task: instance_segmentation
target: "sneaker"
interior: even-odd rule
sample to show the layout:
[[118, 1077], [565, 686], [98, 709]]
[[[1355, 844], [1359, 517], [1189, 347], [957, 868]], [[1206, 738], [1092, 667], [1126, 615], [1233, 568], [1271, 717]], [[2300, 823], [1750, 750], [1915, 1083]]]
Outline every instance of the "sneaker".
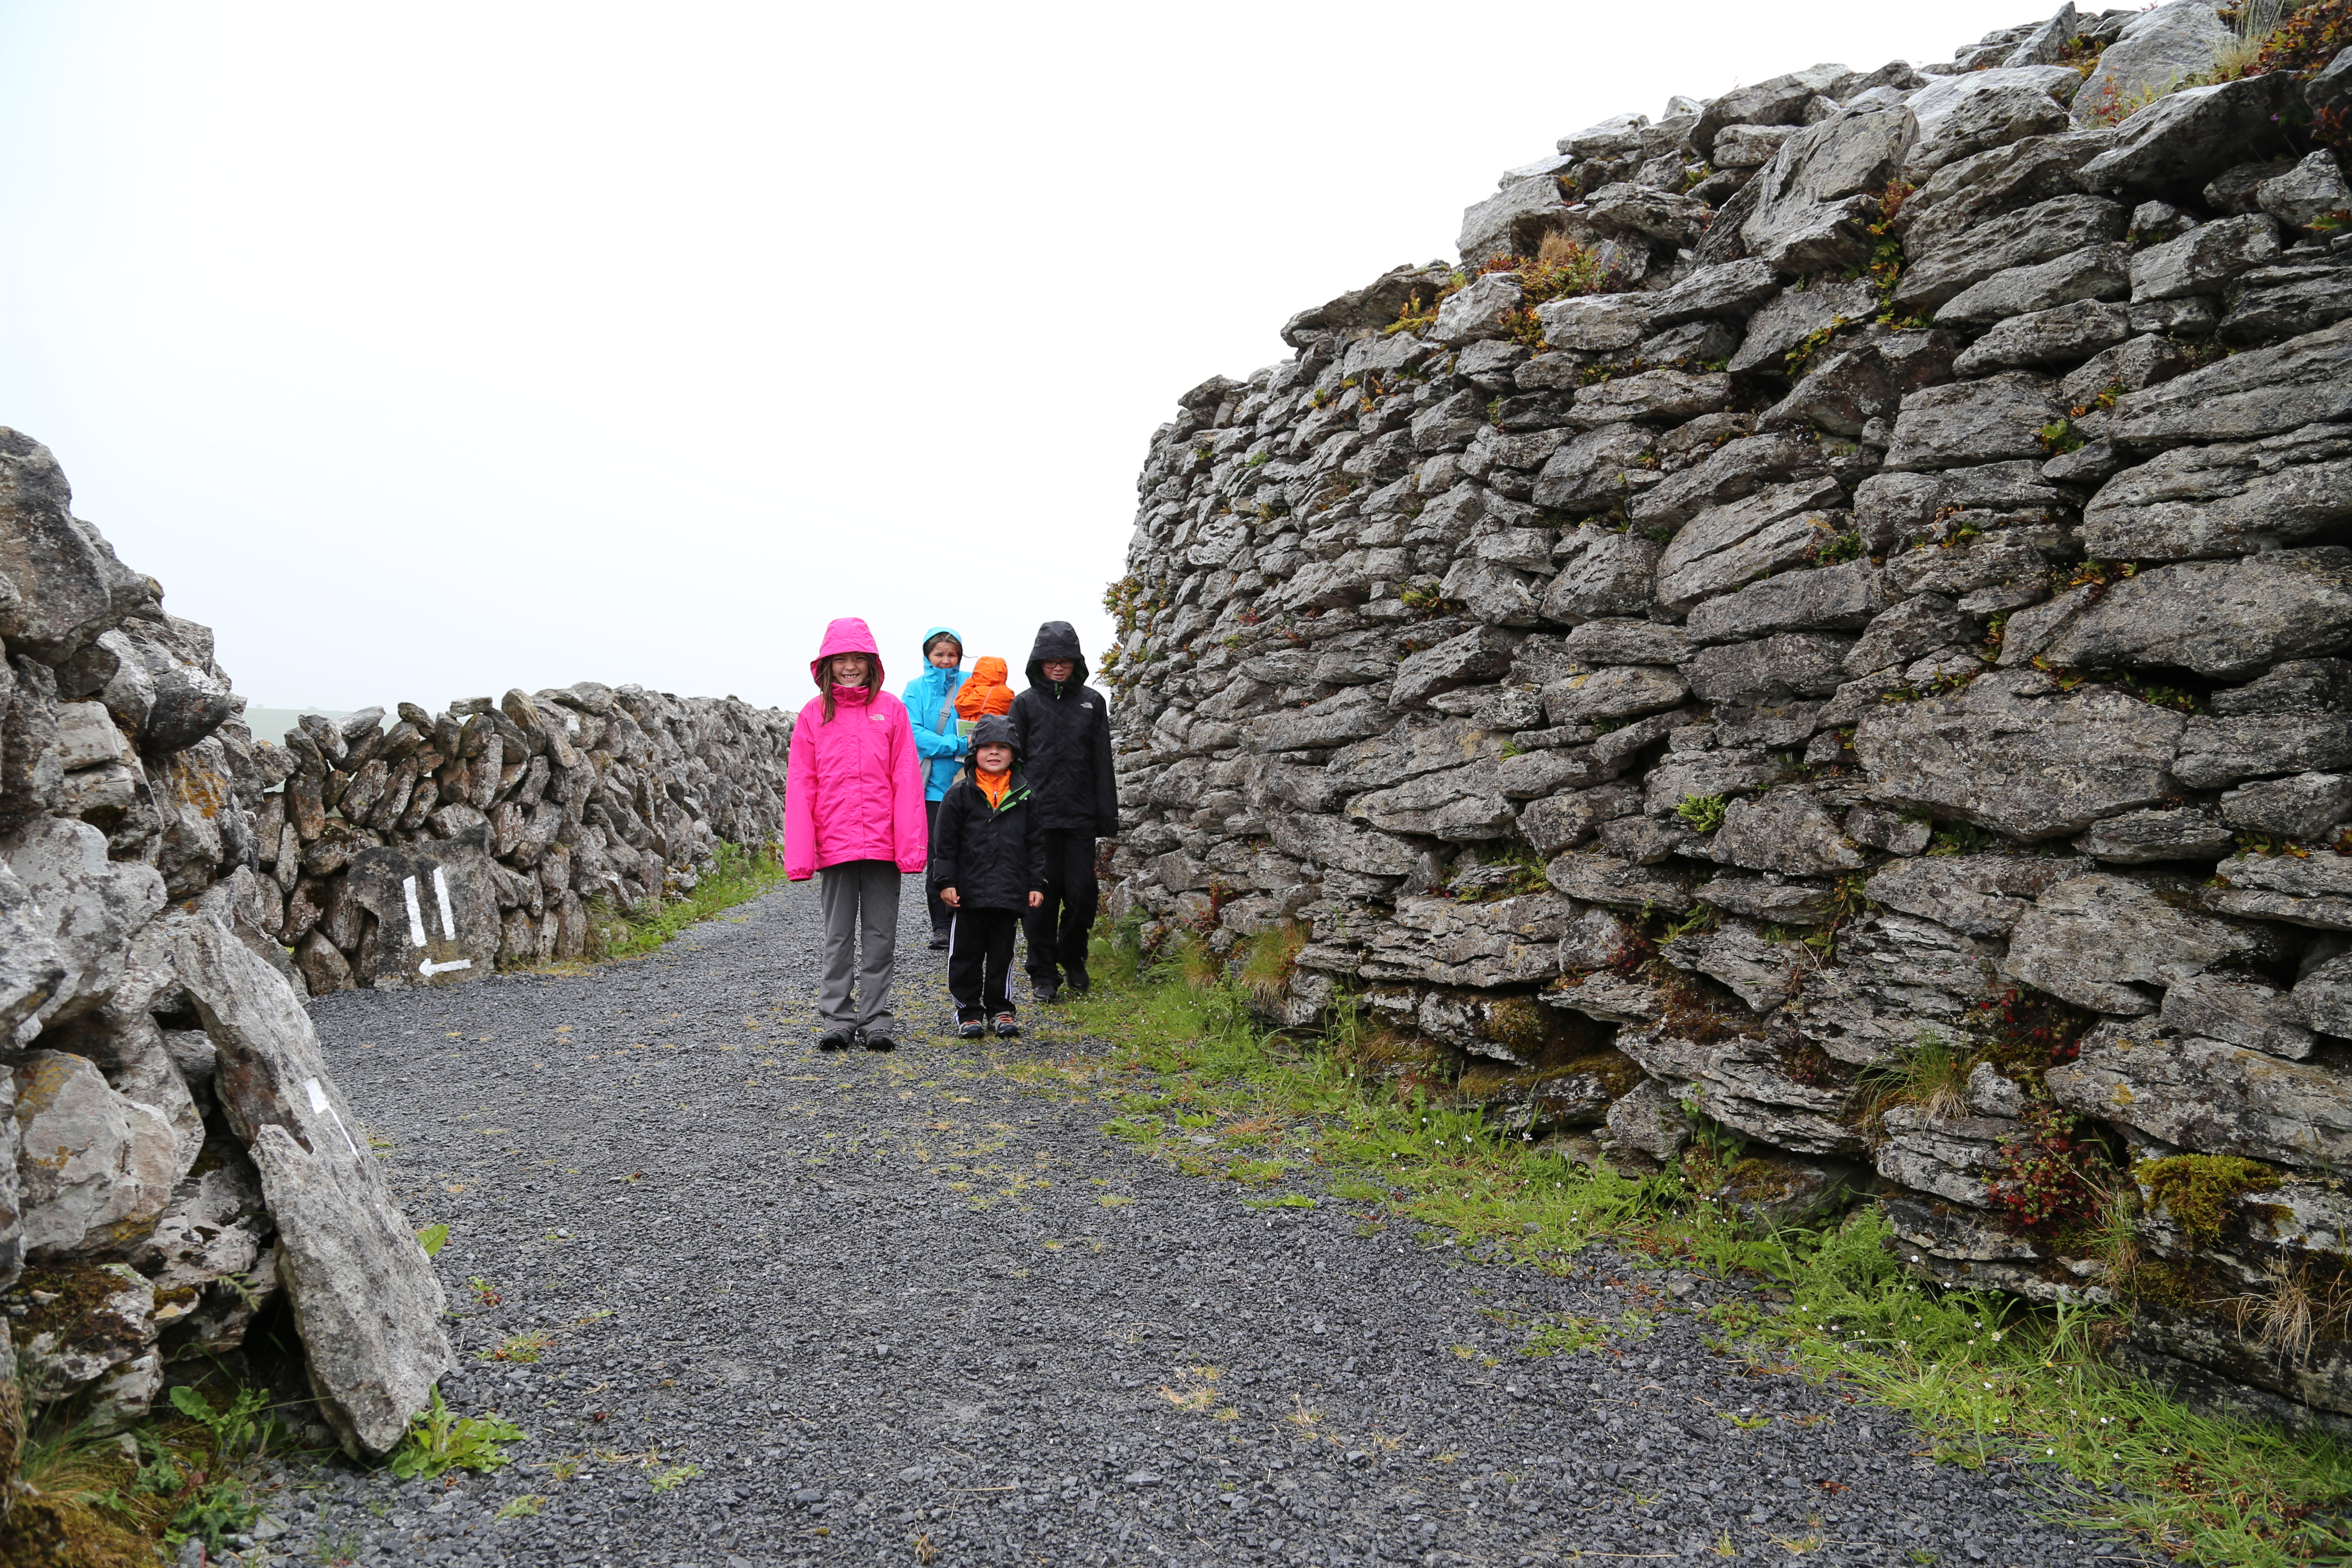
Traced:
[[986, 1031], [986, 1025], [981, 1020], [975, 1019], [963, 1022], [960, 1026], [958, 1032], [959, 1037], [964, 1039], [979, 1039], [984, 1037]]
[[821, 1051], [835, 1052], [849, 1049], [854, 1042], [852, 1031], [842, 1028], [833, 1028], [824, 1032], [818, 1039], [818, 1047]]
[[932, 933], [928, 945], [931, 951], [945, 951], [950, 943], [948, 933], [941, 931]]
[[1018, 1037], [1023, 1032], [1013, 1015], [1010, 1013], [1003, 1013], [997, 1016], [994, 1021], [994, 1034], [1001, 1038]]
[[874, 1052], [889, 1052], [895, 1050], [897, 1043], [887, 1025], [860, 1032], [860, 1041], [866, 1049]]

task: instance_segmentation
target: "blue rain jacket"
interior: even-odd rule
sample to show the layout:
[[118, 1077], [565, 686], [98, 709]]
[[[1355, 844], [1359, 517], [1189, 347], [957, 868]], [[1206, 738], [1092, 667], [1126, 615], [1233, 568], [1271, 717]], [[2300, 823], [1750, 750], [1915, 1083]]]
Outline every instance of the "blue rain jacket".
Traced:
[[[940, 801], [956, 776], [969, 746], [959, 735], [955, 713], [950, 708], [942, 723], [941, 712], [969, 677], [965, 669], [941, 670], [924, 658], [920, 673], [908, 684], [903, 695], [924, 772], [927, 801]], [[953, 638], [961, 649], [964, 639], [950, 626], [933, 626], [924, 633], [921, 641], [926, 646], [942, 633]]]

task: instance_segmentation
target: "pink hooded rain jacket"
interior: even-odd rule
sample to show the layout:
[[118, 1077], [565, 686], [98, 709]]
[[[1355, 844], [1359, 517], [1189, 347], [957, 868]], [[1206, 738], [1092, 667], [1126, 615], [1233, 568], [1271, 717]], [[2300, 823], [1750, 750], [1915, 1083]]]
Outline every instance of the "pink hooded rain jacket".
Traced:
[[819, 679], [824, 659], [841, 653], [866, 653], [874, 662], [871, 690], [835, 686], [835, 716], [826, 723], [822, 694], [801, 709], [790, 742], [787, 780], [786, 868], [792, 880], [804, 880], [824, 868], [861, 859], [892, 860], [906, 875], [922, 872], [929, 854], [924, 792], [908, 713], [898, 698], [885, 690], [877, 644], [862, 618], [844, 617], [830, 622], [811, 673]]

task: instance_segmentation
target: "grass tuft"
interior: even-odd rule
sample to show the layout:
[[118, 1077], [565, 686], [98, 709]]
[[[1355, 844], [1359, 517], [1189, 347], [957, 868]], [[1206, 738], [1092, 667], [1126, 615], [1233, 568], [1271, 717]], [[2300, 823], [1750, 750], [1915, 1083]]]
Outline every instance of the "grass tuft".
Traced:
[[589, 905], [587, 960], [596, 962], [641, 957], [666, 944], [688, 927], [769, 891], [785, 879], [785, 868], [774, 846], [751, 852], [732, 843], [719, 843], [715, 863], [686, 897], [671, 902], [648, 899], [624, 914], [600, 900]]

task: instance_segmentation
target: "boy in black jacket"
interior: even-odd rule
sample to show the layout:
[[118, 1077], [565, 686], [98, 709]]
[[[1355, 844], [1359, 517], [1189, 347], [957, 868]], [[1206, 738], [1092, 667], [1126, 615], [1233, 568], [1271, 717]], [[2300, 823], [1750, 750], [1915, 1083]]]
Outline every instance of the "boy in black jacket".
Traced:
[[1020, 1033], [1008, 987], [1014, 936], [1022, 912], [1041, 904], [1046, 879], [1044, 842], [1036, 819], [1037, 803], [1026, 781], [1015, 772], [1014, 726], [1005, 716], [981, 718], [971, 739], [971, 762], [940, 801], [931, 854], [942, 901], [953, 910], [949, 933], [949, 981], [962, 1038], [981, 1038], [992, 1014], [996, 1036], [1008, 1038]]
[[1045, 861], [1044, 897], [1026, 917], [1028, 971], [1037, 1000], [1053, 1003], [1063, 983], [1082, 994], [1088, 989], [1087, 943], [1100, 893], [1095, 872], [1096, 840], [1118, 832], [1118, 807], [1108, 706], [1102, 695], [1085, 684], [1088, 669], [1072, 625], [1057, 621], [1042, 625], [1026, 668], [1029, 687], [1015, 698], [1011, 714], [1016, 744], [1035, 793]]

